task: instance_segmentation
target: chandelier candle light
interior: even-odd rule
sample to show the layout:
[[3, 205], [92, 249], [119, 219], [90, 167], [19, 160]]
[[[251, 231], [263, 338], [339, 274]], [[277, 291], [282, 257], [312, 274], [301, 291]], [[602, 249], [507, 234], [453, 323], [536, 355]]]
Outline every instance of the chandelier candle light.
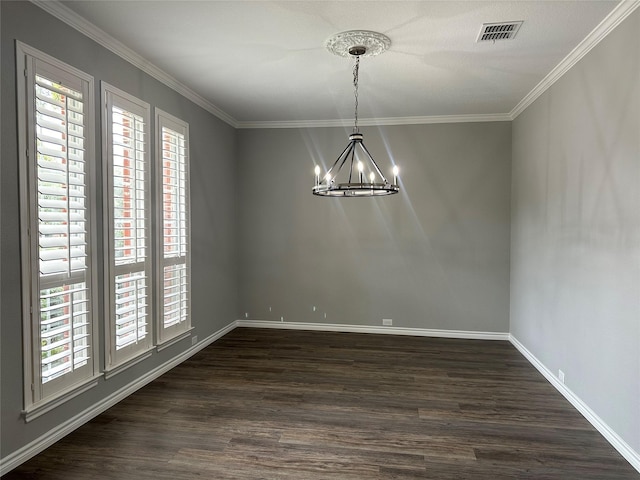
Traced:
[[[320, 177], [321, 169], [316, 164], [315, 171], [315, 184], [312, 191], [314, 195], [333, 197], [361, 197], [378, 196], [395, 194], [399, 192], [398, 179], [398, 166], [393, 166], [393, 183], [389, 182], [363, 143], [363, 136], [358, 127], [358, 88], [360, 57], [375, 56], [387, 50], [391, 43], [389, 38], [379, 33], [368, 31], [357, 30], [340, 33], [332, 37], [326, 42], [326, 46], [329, 51], [337, 55], [355, 57], [355, 64], [353, 70], [353, 79], [355, 103], [354, 127], [347, 146], [324, 176]], [[370, 172], [365, 182], [365, 168]], [[357, 181], [354, 175], [354, 169], [357, 169]], [[340, 174], [345, 165], [349, 166]]]

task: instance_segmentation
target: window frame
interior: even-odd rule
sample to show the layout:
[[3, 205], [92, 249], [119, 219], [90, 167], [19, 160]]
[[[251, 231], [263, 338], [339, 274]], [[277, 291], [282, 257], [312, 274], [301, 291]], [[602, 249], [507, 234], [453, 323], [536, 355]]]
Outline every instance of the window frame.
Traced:
[[[97, 251], [96, 247], [97, 231], [95, 192], [96, 182], [95, 116], [94, 81], [93, 77], [51, 56], [16, 40], [16, 70], [18, 127], [21, 265], [24, 409], [22, 413], [27, 422], [56, 407], [71, 398], [96, 385], [99, 374], [99, 334], [97, 309], [98, 303]], [[52, 285], [57, 282], [62, 286], [73, 282], [73, 277], [82, 278], [87, 290], [87, 327], [90, 338], [87, 344], [88, 356], [86, 364], [46, 383], [42, 383], [42, 351], [40, 314], [41, 292], [39, 238], [37, 164], [37, 119], [35, 111], [36, 99], [36, 74], [82, 93], [83, 117], [83, 162], [85, 214], [85, 247], [86, 269], [84, 274], [62, 276], [56, 281], [49, 280], [44, 282]]]
[[[155, 114], [155, 204], [156, 211], [155, 246], [156, 317], [156, 343], [159, 349], [180, 339], [192, 330], [191, 321], [191, 214], [190, 187], [190, 146], [189, 127], [188, 123], [156, 107]], [[184, 137], [185, 174], [186, 244], [186, 254], [183, 262], [176, 260], [179, 256], [166, 259], [164, 255], [164, 205], [163, 198], [164, 192], [163, 139], [163, 128], [166, 128]], [[186, 273], [186, 318], [182, 321], [169, 327], [164, 327], [164, 267], [185, 263]]]
[[[154, 299], [155, 295], [153, 268], [154, 261], [152, 220], [153, 216], [151, 197], [153, 193], [151, 150], [151, 108], [149, 104], [103, 81], [101, 85], [102, 119], [103, 177], [104, 233], [104, 264], [105, 356], [105, 373], [107, 378], [135, 364], [151, 355], [154, 344], [154, 324], [153, 317], [155, 313]], [[144, 341], [118, 349], [116, 340], [115, 323], [115, 273], [124, 269], [115, 265], [114, 242], [113, 150], [112, 109], [115, 105], [143, 118], [145, 141], [144, 159], [145, 165], [144, 178], [145, 188], [144, 209], [145, 215], [144, 222], [146, 234], [144, 270], [147, 280], [145, 285], [147, 300], [146, 309], [147, 319], [146, 326], [147, 330]]]

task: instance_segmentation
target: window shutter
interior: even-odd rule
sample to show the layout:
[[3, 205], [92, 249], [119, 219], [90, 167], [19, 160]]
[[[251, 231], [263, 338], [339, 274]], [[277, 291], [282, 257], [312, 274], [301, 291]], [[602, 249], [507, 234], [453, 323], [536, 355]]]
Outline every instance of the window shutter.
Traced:
[[[164, 273], [164, 329], [186, 320], [187, 314], [187, 303], [186, 299], [187, 289], [186, 264], [187, 244], [187, 207], [185, 136], [166, 127], [162, 127], [162, 159], [163, 163], [162, 174], [163, 239]], [[167, 265], [169, 259], [179, 260], [175, 264]]]
[[113, 204], [114, 260], [115, 266], [127, 272], [115, 276], [115, 300], [116, 350], [143, 340], [147, 334], [148, 311], [147, 304], [147, 291], [149, 280], [144, 264], [147, 256], [147, 240], [145, 196], [146, 176], [145, 148], [145, 123], [143, 118], [114, 105], [112, 109], [113, 177]]
[[82, 282], [74, 284], [68, 284], [58, 287], [40, 290], [41, 314], [42, 370], [42, 380], [43, 384], [85, 365], [89, 360], [90, 345], [89, 340], [88, 299], [86, 283]]
[[25, 419], [45, 405], [94, 380], [97, 372], [95, 317], [92, 312], [95, 304], [94, 240], [94, 206], [91, 195], [93, 171], [93, 77], [17, 41], [16, 46], [20, 155], [20, 168], [22, 267], [22, 284], [24, 312]]
[[37, 171], [39, 249], [39, 264], [41, 276], [60, 275], [70, 278], [72, 274], [84, 273], [86, 267], [86, 213], [85, 180], [84, 119], [82, 93], [60, 86], [40, 76], [36, 76], [36, 125]]
[[148, 161], [149, 149], [148, 145], [149, 105], [103, 83], [106, 98], [107, 152], [106, 158], [108, 163], [107, 185], [109, 208], [110, 253], [108, 263], [110, 279], [109, 326], [110, 334], [109, 351], [111, 352], [109, 366], [114, 367], [151, 348], [150, 322], [151, 310], [151, 270], [149, 196], [150, 174]]
[[157, 115], [157, 144], [159, 187], [160, 206], [159, 223], [161, 227], [159, 238], [161, 286], [160, 291], [160, 314], [159, 334], [160, 342], [166, 341], [190, 328], [189, 315], [189, 199], [188, 176], [188, 127], [186, 123], [158, 110]]
[[82, 92], [61, 85], [40, 75], [35, 75], [35, 119], [37, 199], [38, 251], [40, 294], [41, 378], [43, 384], [87, 364], [90, 352], [89, 315], [86, 274], [87, 266], [87, 210], [85, 160], [85, 118]]

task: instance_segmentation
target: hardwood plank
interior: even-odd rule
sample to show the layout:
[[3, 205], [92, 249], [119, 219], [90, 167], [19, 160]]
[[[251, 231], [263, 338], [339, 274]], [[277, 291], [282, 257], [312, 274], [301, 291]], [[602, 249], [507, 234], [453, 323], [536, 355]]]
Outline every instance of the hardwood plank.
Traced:
[[239, 328], [229, 334], [6, 475], [2, 480], [27, 479], [185, 480], [197, 478], [234, 479], [356, 480], [361, 479], [490, 479], [601, 480], [640, 479], [639, 475], [569, 403], [507, 342], [359, 334]]

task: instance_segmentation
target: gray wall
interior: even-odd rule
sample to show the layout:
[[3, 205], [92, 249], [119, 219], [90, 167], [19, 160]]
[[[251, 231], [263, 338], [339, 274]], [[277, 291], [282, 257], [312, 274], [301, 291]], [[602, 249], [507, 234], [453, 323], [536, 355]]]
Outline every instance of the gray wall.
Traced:
[[[191, 130], [193, 253], [193, 326], [201, 340], [247, 312], [248, 318], [378, 326], [383, 318], [394, 318], [394, 326], [504, 332], [509, 331], [553, 371], [564, 370], [568, 386], [636, 450], [640, 451], [640, 129], [640, 11], [636, 12], [513, 122], [363, 128], [366, 144], [380, 163], [390, 154], [401, 167], [401, 194], [389, 198], [335, 200], [311, 196], [314, 164], [328, 165], [345, 145], [349, 129], [234, 130], [213, 116], [30, 3], [2, 1], [1, 6], [2, 125], [0, 178], [1, 332], [1, 457], [6, 456], [187, 348], [188, 340], [169, 348], [30, 423], [22, 422], [21, 330], [17, 150], [14, 39], [18, 39], [94, 76], [126, 91], [189, 122]], [[97, 170], [101, 169], [99, 130], [96, 146]], [[276, 184], [288, 185], [288, 191], [267, 188]]]
[[390, 169], [388, 154], [401, 166], [401, 193], [391, 197], [337, 199], [312, 196], [315, 162], [327, 168], [346, 145], [350, 129], [337, 128], [246, 130], [239, 131], [238, 157], [240, 270], [240, 318], [275, 320], [380, 326], [383, 318], [393, 318], [393, 326], [419, 328], [501, 332], [508, 332], [509, 288], [511, 128], [510, 122], [371, 127], [363, 129], [365, 143], [382, 168]]
[[[70, 27], [57, 20], [29, 2], [11, 2], [1, 1], [2, 117], [1, 174], [1, 312], [1, 428], [0, 455], [4, 457], [159, 365], [186, 350], [192, 343], [187, 339], [154, 355], [149, 359], [114, 377], [49, 413], [25, 425], [20, 414], [23, 405], [22, 368], [22, 326], [20, 294], [19, 206], [15, 71], [15, 39], [19, 40], [93, 75], [96, 82], [96, 106], [99, 106], [99, 81], [104, 80], [188, 122], [190, 126], [192, 217], [192, 320], [195, 335], [203, 339], [236, 319], [237, 295], [234, 186], [229, 180], [235, 178], [235, 130], [229, 126]], [[97, 171], [101, 171], [99, 109], [96, 108], [97, 141], [96, 146]], [[102, 238], [100, 201], [98, 220], [100, 227], [98, 238]], [[99, 335], [103, 332], [103, 316], [99, 314], [100, 322]], [[102, 257], [101, 240], [98, 255]], [[101, 366], [105, 363], [101, 351]]]
[[555, 374], [561, 369], [566, 374], [566, 385], [585, 402], [636, 451], [640, 453], [640, 9], [633, 14], [519, 116], [513, 123], [513, 140], [511, 333]]

